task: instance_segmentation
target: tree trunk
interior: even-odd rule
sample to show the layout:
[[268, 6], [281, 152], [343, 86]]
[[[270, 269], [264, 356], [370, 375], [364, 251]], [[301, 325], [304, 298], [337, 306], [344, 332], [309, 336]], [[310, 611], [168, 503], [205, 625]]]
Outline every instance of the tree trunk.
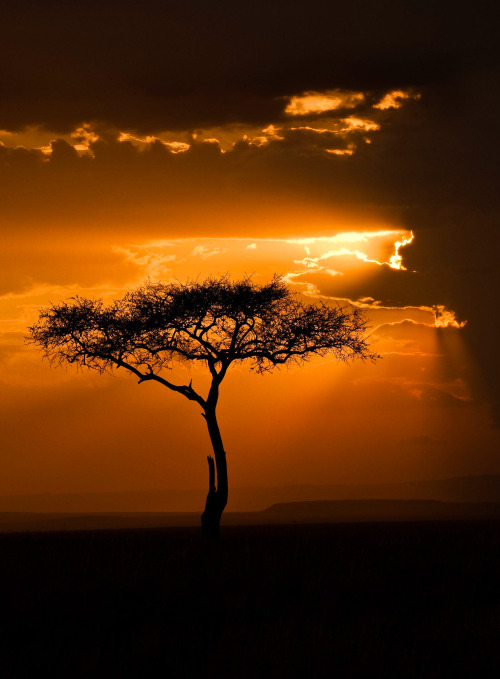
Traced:
[[220, 532], [220, 520], [228, 499], [228, 482], [226, 457], [216, 417], [215, 408], [205, 410], [204, 416], [206, 421], [214, 453], [214, 457], [208, 457], [209, 477], [209, 489], [206, 501], [205, 509], [201, 518], [203, 535], [210, 539], [218, 539]]

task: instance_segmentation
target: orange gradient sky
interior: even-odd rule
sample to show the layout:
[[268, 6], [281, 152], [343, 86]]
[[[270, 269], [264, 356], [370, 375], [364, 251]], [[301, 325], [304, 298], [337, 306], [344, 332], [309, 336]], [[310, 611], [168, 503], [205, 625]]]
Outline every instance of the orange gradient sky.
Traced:
[[[378, 40], [372, 35], [369, 11], [354, 29], [359, 52], [343, 37], [334, 48], [323, 24], [333, 17], [322, 2], [308, 24], [292, 11], [284, 16], [272, 10], [266, 15], [272, 40], [247, 13], [241, 23], [222, 2], [210, 19], [213, 37], [204, 34], [205, 9], [195, 16], [177, 2], [159, 12], [176, 37], [170, 45], [157, 29], [135, 35], [135, 14], [125, 7], [118, 32], [110, 9], [93, 28], [92, 55], [74, 32], [80, 23], [79, 2], [70, 10], [53, 1], [24, 15], [13, 9], [6, 57], [14, 55], [16, 40], [25, 47], [4, 82], [6, 106], [0, 114], [0, 215], [2, 230], [0, 304], [1, 495], [205, 487], [209, 441], [198, 407], [156, 384], [137, 385], [132, 375], [104, 375], [51, 368], [24, 338], [40, 307], [78, 295], [116, 299], [145, 280], [190, 280], [226, 274], [236, 279], [251, 274], [259, 284], [279, 273], [306, 301], [361, 305], [369, 320], [371, 349], [381, 355], [379, 362], [346, 366], [324, 358], [297, 369], [261, 376], [233, 367], [222, 386], [219, 413], [232, 486], [387, 482], [499, 473], [498, 356], [492, 331], [491, 298], [497, 284], [496, 258], [498, 202], [491, 140], [479, 120], [494, 119], [498, 101], [481, 66], [449, 66], [461, 46], [449, 35], [438, 50], [432, 41], [447, 18], [437, 8], [431, 15], [411, 4], [408, 17], [390, 5]], [[176, 368], [174, 378], [204, 385], [204, 372], [187, 366]], [[293, 45], [301, 34], [305, 51], [300, 62]], [[350, 22], [350, 10], [344, 8], [336, 20]], [[38, 77], [29, 69], [37, 61]], [[86, 13], [98, 11], [87, 2]]]

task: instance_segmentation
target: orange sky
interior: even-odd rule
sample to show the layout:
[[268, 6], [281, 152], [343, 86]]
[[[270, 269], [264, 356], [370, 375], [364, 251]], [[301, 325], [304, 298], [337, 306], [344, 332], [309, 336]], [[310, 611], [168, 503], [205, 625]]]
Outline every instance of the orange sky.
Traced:
[[[495, 471], [496, 434], [488, 424], [487, 406], [476, 401], [469, 382], [472, 364], [462, 337], [465, 319], [456, 320], [452, 308], [436, 313], [425, 294], [421, 304], [402, 305], [368, 298], [382, 272], [396, 288], [400, 278], [419, 274], [390, 266], [396, 243], [411, 234], [392, 224], [360, 225], [344, 231], [332, 227], [330, 235], [317, 237], [304, 227], [303, 236], [284, 237], [286, 225], [276, 225], [273, 235], [201, 237], [146, 239], [144, 234], [80, 251], [70, 243], [55, 254], [47, 244], [38, 246], [38, 256], [51, 255], [50, 264], [37, 260], [30, 266], [51, 276], [49, 283], [40, 274], [22, 288], [1, 298], [3, 354], [3, 417], [9, 433], [2, 473], [2, 493], [73, 492], [205, 487], [204, 458], [210, 447], [198, 407], [157, 385], [140, 385], [129, 375], [105, 376], [51, 368], [34, 348], [22, 344], [26, 326], [36, 318], [38, 307], [75, 295], [117, 297], [147, 278], [184, 280], [227, 273], [236, 278], [252, 272], [256, 281], [266, 281], [278, 272], [309, 301], [334, 301], [335, 291], [343, 304], [362, 299], [348, 295], [351, 287], [366, 290], [362, 303], [369, 319], [371, 348], [383, 356], [376, 364], [338, 365], [333, 359], [318, 359], [301, 369], [280, 371], [264, 377], [248, 373], [243, 367], [233, 368], [223, 384], [219, 409], [221, 426], [228, 452], [232, 485], [266, 485], [383, 482]], [[174, 373], [179, 383], [193, 378], [194, 387], [206, 388], [206, 377], [200, 369], [178, 369]], [[405, 253], [414, 243], [398, 249], [403, 261], [392, 265], [405, 267]], [[484, 452], [470, 456], [471, 443]]]
[[[0, 119], [0, 217], [3, 230], [0, 289], [0, 385], [2, 445], [0, 495], [205, 487], [209, 441], [198, 407], [156, 385], [137, 385], [132, 375], [105, 376], [51, 368], [23, 338], [41, 307], [77, 295], [114, 299], [145, 280], [184, 280], [227, 274], [236, 279], [250, 273], [260, 283], [277, 273], [309, 301], [353, 303], [364, 308], [369, 319], [371, 348], [383, 357], [375, 364], [339, 365], [328, 359], [314, 360], [304, 368], [258, 376], [234, 367], [222, 385], [219, 414], [228, 455], [230, 486], [386, 482], [500, 472], [493, 375], [498, 369], [489, 338], [483, 341], [490, 291], [495, 288], [494, 262], [493, 229], [496, 207], [490, 161], [482, 138], [460, 147], [462, 125], [480, 135], [479, 113], [465, 96], [467, 71], [447, 75], [447, 90], [418, 70], [397, 70], [379, 79], [352, 59], [344, 77], [324, 65], [332, 43], [325, 39], [315, 72], [294, 67], [292, 42], [280, 41], [281, 56], [262, 38], [277, 75], [250, 64], [231, 37], [237, 70], [220, 61], [215, 43], [207, 43], [207, 58], [226, 72], [226, 88], [195, 78], [197, 58], [176, 43], [190, 88], [183, 90], [173, 71], [166, 71], [167, 86], [141, 51], [136, 68], [152, 74], [129, 100], [129, 72], [116, 62], [116, 83], [107, 70], [103, 27], [95, 45], [103, 61], [85, 62], [83, 49], [56, 34], [61, 54], [72, 54], [76, 82], [87, 83], [89, 96], [74, 89], [43, 47], [39, 53], [42, 91], [34, 80], [22, 92], [9, 84], [8, 105]], [[419, 47], [401, 39], [386, 25], [390, 48], [418, 64]], [[473, 83], [476, 99], [484, 115], [492, 88], [478, 77]], [[203, 385], [203, 373], [185, 368], [174, 377]], [[364, 49], [383, 65], [384, 56], [371, 36]], [[22, 60], [13, 67], [12, 82], [21, 82]], [[342, 42], [332, 64], [352, 48]], [[50, 14], [42, 22], [49, 33], [55, 29]], [[285, 21], [291, 36], [298, 27], [289, 16]], [[183, 10], [177, 8], [173, 21], [183, 23]], [[122, 38], [115, 37], [118, 53], [125, 53]], [[442, 57], [431, 49], [429, 55], [439, 64]]]

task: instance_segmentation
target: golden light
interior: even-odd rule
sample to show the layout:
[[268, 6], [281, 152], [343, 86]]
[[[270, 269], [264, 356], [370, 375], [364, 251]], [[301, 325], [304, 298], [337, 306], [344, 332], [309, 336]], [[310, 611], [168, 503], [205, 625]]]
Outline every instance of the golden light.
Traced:
[[400, 90], [395, 90], [388, 93], [381, 99], [379, 103], [374, 105], [373, 108], [384, 110], [401, 108], [403, 100], [414, 99], [419, 99], [421, 95], [417, 93], [414, 94], [406, 91]]
[[401, 270], [406, 270], [402, 263], [403, 260], [401, 255], [399, 253], [400, 248], [412, 243], [414, 239], [414, 235], [412, 231], [410, 237], [403, 237], [402, 241], [398, 241], [394, 244], [395, 246], [395, 253], [390, 257], [389, 262], [389, 266], [394, 269]]
[[[189, 143], [177, 141], [165, 141], [157, 137], [148, 135], [144, 138], [138, 137], [126, 132], [121, 132], [118, 138], [118, 141], [123, 142], [129, 142], [139, 147], [140, 148], [153, 143], [159, 142], [168, 149], [171, 153], [175, 154], [185, 152], [191, 147]], [[205, 141], [218, 141], [210, 139]]]
[[295, 116], [306, 115], [312, 113], [320, 113], [333, 110], [340, 108], [354, 108], [365, 100], [365, 96], [362, 92], [358, 92], [335, 90], [331, 90], [322, 93], [313, 91], [305, 93], [299, 96], [295, 96], [291, 97], [288, 104], [285, 109], [285, 113]]
[[94, 132], [90, 124], [84, 123], [83, 125], [72, 132], [70, 136], [72, 141], [75, 141], [74, 148], [80, 153], [91, 153], [90, 146], [94, 143], [99, 140], [99, 135]]
[[336, 155], [341, 156], [347, 155], [349, 156], [353, 155], [354, 151], [352, 146], [351, 144], [351, 148], [345, 149], [326, 149], [327, 153]]
[[[406, 270], [402, 263], [402, 257], [399, 252], [400, 248], [411, 243], [415, 237], [413, 233], [409, 236], [404, 236], [395, 242], [394, 237], [400, 235], [401, 231], [390, 229], [382, 229], [375, 231], [358, 231], [340, 232], [330, 237], [288, 239], [287, 243], [305, 245], [307, 257], [293, 260], [295, 264], [300, 264], [306, 268], [326, 272], [326, 263], [335, 257], [338, 261], [343, 258], [342, 270], [350, 270], [364, 264], [373, 264], [380, 267], [385, 266], [402, 271]], [[392, 244], [394, 248], [394, 254], [386, 260], [388, 248]], [[346, 263], [350, 258], [351, 264]], [[354, 243], [359, 246], [353, 248]]]
[[448, 328], [446, 327], [462, 328], [466, 325], [467, 321], [463, 321], [461, 322], [457, 321], [454, 311], [448, 309], [443, 305], [435, 305], [433, 308], [435, 316], [435, 320], [434, 324], [436, 328]]
[[346, 127], [341, 130], [342, 132], [361, 131], [369, 132], [370, 131], [376, 131], [380, 130], [380, 125], [371, 120], [367, 119], [363, 119], [354, 117], [349, 117], [342, 120]]

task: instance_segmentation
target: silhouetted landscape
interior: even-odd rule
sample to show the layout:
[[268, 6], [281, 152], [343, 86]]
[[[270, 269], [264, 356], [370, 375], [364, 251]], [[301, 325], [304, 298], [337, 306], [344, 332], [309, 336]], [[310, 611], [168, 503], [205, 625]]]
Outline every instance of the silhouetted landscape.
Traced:
[[[280, 677], [326, 676], [493, 677], [500, 668], [497, 641], [500, 610], [500, 502], [450, 502], [422, 499], [346, 499], [276, 503], [258, 512], [225, 512], [221, 540], [215, 543], [201, 539], [199, 512], [0, 512], [1, 597], [8, 616], [8, 633], [2, 639], [3, 677], [18, 677], [49, 670], [54, 674], [74, 677], [101, 676], [156, 676], [156, 672], [178, 677], [204, 676], [253, 677], [258, 674]], [[494, 498], [499, 478], [478, 477], [422, 484], [419, 489], [475, 498], [473, 490], [487, 487]], [[354, 492], [390, 492], [391, 487], [354, 487]], [[392, 485], [393, 491], [411, 492], [417, 484]], [[340, 494], [350, 488], [330, 487]]]
[[[435, 480], [380, 484], [350, 485], [301, 485], [258, 487], [234, 487], [230, 497], [229, 512], [250, 512], [263, 511], [273, 504], [296, 502], [334, 500], [433, 500], [456, 503], [467, 502], [500, 502], [500, 475], [468, 476]], [[56, 494], [52, 493], [0, 496], [0, 512], [100, 513], [105, 512], [171, 512], [181, 513], [198, 512], [207, 490], [201, 489], [188, 490], [170, 489], [161, 490]]]
[[[235, 526], [357, 522], [438, 521], [500, 519], [500, 502], [480, 502], [460, 503], [420, 500], [341, 500], [337, 501], [316, 501], [275, 504], [261, 512], [227, 512], [222, 525]], [[125, 529], [200, 526], [199, 512], [150, 512], [134, 513], [130, 512], [112, 513], [52, 513], [2, 512], [0, 516], [0, 532]]]
[[51, 676], [87, 677], [94, 676], [255, 677], [393, 676], [398, 677], [495, 677], [498, 671], [500, 524], [499, 520], [347, 523], [296, 525], [224, 526], [219, 544], [200, 540], [200, 527], [56, 532], [6, 535], [0, 536], [1, 598], [8, 631], [1, 637], [2, 677], [24, 677], [50, 672]]
[[[300, 486], [253, 489], [235, 489], [235, 500], [231, 499], [231, 509], [224, 514], [223, 525], [230, 526], [347, 522], [473, 520], [500, 519], [500, 476], [492, 475], [410, 483], [356, 486]], [[192, 509], [200, 504], [203, 491], [154, 491], [138, 493], [117, 493], [15, 496], [0, 498], [0, 532], [127, 529], [173, 527], [194, 527], [200, 525], [200, 512]], [[246, 508], [262, 504], [267, 500], [271, 502], [265, 508], [256, 510], [231, 510], [233, 506]], [[318, 497], [322, 500], [302, 499]]]

